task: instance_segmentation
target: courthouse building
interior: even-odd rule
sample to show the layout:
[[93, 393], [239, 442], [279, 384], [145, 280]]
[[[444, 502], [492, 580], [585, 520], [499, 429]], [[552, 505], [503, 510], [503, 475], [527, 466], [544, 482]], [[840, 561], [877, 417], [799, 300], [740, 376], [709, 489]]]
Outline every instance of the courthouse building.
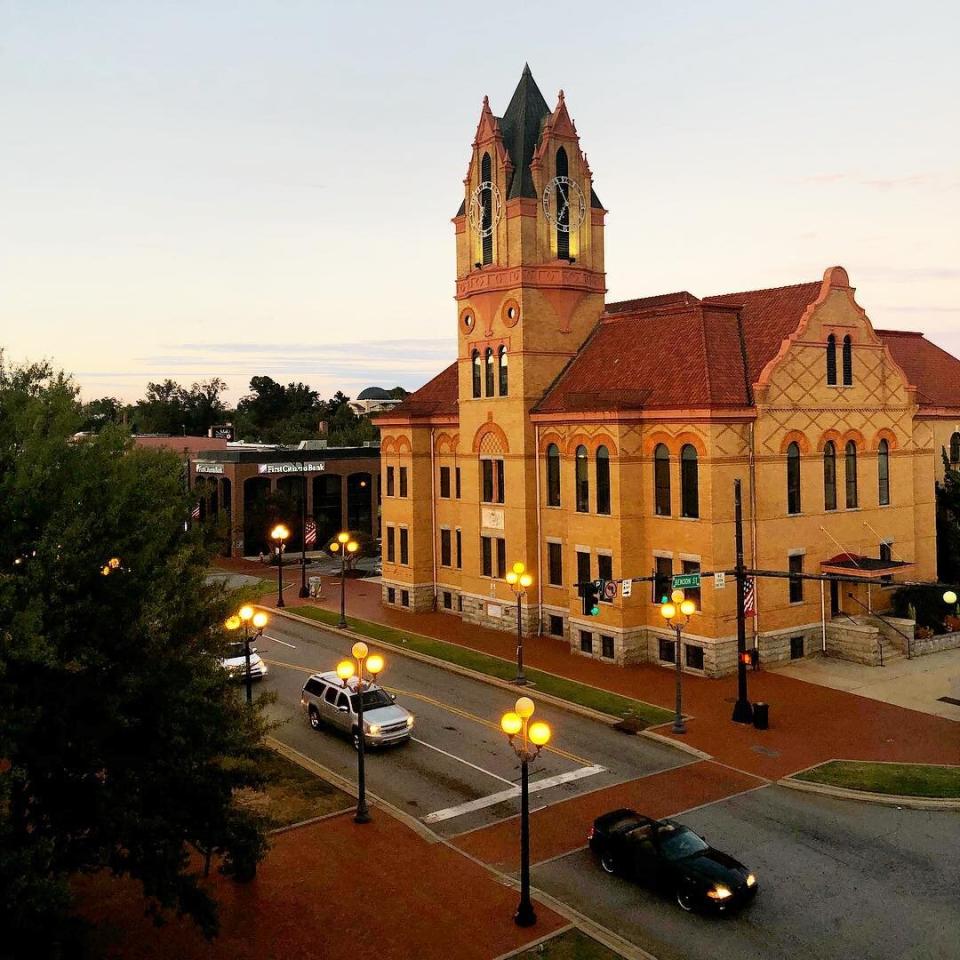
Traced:
[[[850, 573], [876, 578], [876, 586], [759, 579], [751, 631], [765, 661], [783, 659], [862, 642], [872, 609], [887, 609], [891, 580], [935, 578], [935, 487], [942, 447], [960, 461], [960, 363], [917, 333], [875, 330], [842, 266], [828, 267], [821, 279], [765, 290], [704, 296], [678, 292], [605, 303], [604, 210], [562, 92], [551, 111], [527, 68], [504, 114], [496, 117], [485, 98], [464, 183], [464, 200], [455, 218], [458, 358], [396, 408], [381, 415], [383, 603], [414, 611], [438, 609], [485, 626], [516, 630], [516, 600], [504, 574], [520, 560], [535, 576], [521, 606], [524, 631], [565, 637], [574, 651], [623, 663], [670, 660], [674, 654], [655, 602], [674, 573], [731, 569], [734, 562], [734, 479], [742, 480], [747, 564], [764, 569]], [[735, 668], [736, 590], [732, 579], [721, 589], [705, 577], [685, 636], [684, 667], [717, 676]], [[583, 616], [575, 585], [582, 580], [657, 576], [602, 604], [599, 617]]]

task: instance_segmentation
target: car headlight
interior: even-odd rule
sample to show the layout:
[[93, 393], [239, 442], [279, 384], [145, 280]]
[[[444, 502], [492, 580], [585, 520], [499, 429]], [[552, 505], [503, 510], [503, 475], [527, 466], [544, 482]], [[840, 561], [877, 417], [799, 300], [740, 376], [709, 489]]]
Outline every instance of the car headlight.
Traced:
[[406, 719], [406, 724], [408, 729], [413, 727], [414, 723], [414, 717], [411, 713]]
[[717, 885], [706, 893], [708, 897], [715, 900], [723, 900], [732, 896], [730, 889], [723, 885]]
[[746, 881], [747, 886], [751, 887], [755, 885], [757, 881], [755, 876], [752, 873], [747, 876]]
[[365, 726], [369, 735], [376, 736], [380, 735], [381, 728], [379, 724], [370, 724]]

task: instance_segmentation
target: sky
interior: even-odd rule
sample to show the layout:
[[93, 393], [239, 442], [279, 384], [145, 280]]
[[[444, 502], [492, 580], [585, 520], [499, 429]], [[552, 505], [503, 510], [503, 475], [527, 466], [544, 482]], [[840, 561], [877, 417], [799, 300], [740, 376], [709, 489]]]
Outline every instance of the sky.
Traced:
[[134, 401], [150, 382], [172, 377], [185, 385], [221, 376], [235, 402], [255, 374], [308, 383], [326, 396], [340, 389], [353, 397], [366, 385], [418, 387], [455, 358], [454, 226], [483, 96], [502, 115], [526, 61], [551, 107], [562, 87], [605, 207], [608, 301], [686, 289], [699, 296], [816, 280], [830, 264], [846, 266], [860, 302], [876, 327], [923, 330], [930, 339], [960, 356], [960, 60], [955, 51], [960, 6], [946, 2], [616, 2], [516, 1], [510, 4], [224, 0], [0, 0], [0, 343], [8, 361], [47, 359], [75, 374], [85, 399], [108, 395]]

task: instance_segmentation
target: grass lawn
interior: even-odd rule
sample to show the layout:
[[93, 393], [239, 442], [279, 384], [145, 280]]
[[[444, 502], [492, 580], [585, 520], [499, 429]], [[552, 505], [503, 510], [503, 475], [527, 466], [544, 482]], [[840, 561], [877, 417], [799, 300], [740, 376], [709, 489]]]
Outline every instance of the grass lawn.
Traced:
[[960, 798], [960, 766], [943, 766], [919, 764], [884, 763], [836, 760], [828, 762], [810, 770], [794, 775], [794, 779], [818, 783], [850, 789], [893, 795], [933, 798]]
[[515, 960], [622, 960], [621, 955], [600, 944], [577, 929], [572, 929], [552, 938], [533, 948], [516, 955]]
[[[667, 722], [674, 717], [672, 713], [657, 706], [592, 687], [562, 677], [525, 667], [525, 675], [540, 691], [617, 718], [634, 720], [638, 729]], [[418, 652], [504, 680], [512, 680], [516, 672], [515, 663], [461, 646], [416, 634], [407, 633], [388, 626], [350, 617], [350, 629], [378, 641]], [[297, 614], [334, 626], [339, 618], [338, 613], [307, 605], [296, 609]]]
[[272, 750], [267, 752], [266, 768], [269, 782], [264, 791], [243, 790], [238, 793], [237, 802], [263, 813], [268, 819], [268, 829], [274, 829], [349, 808], [354, 804], [353, 799], [324, 780]]

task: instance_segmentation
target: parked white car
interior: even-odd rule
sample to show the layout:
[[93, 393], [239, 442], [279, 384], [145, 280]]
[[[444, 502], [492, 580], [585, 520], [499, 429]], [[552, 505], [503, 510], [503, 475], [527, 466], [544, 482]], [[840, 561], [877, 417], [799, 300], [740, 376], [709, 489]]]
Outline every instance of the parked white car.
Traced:
[[[243, 680], [245, 676], [245, 654], [243, 641], [228, 644], [224, 656], [221, 660], [221, 665], [231, 677]], [[261, 658], [256, 648], [251, 646], [250, 665], [250, 675], [252, 680], [259, 680], [264, 678], [268, 672], [267, 664]]]

